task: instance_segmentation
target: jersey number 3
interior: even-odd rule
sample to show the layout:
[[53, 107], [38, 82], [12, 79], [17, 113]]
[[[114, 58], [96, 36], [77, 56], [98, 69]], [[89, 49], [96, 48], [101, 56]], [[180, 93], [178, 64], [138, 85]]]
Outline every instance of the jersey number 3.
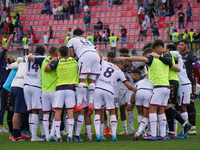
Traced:
[[104, 73], [104, 76], [107, 78], [111, 77], [111, 76], [114, 71], [114, 69], [110, 67], [108, 67]]

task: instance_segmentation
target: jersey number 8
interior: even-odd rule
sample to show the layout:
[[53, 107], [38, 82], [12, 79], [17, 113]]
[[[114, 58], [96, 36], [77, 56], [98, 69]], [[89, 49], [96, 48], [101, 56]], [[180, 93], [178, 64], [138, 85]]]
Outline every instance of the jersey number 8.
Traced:
[[104, 76], [107, 78], [111, 77], [111, 76], [114, 71], [114, 69], [110, 67], [108, 67], [104, 73]]

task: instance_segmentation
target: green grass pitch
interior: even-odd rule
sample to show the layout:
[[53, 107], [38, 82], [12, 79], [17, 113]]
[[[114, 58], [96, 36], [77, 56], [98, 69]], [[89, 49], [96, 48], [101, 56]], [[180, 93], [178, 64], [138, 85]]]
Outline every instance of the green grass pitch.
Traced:
[[[197, 114], [196, 122], [197, 130], [197, 135], [189, 136], [189, 139], [178, 139], [163, 141], [145, 141], [141, 139], [138, 140], [140, 141], [132, 141], [132, 136], [128, 136], [124, 135], [120, 136], [119, 135], [117, 136], [119, 141], [115, 142], [111, 142], [111, 137], [110, 135], [106, 136], [107, 140], [107, 141], [100, 142], [96, 142], [95, 134], [93, 134], [93, 141], [91, 142], [86, 141], [86, 136], [84, 133], [85, 126], [84, 128], [84, 125], [81, 134], [82, 139], [83, 138], [84, 142], [76, 142], [68, 143], [65, 141], [67, 137], [63, 136], [63, 141], [62, 143], [50, 142], [30, 142], [30, 140], [22, 142], [12, 142], [12, 141], [8, 139], [9, 135], [10, 134], [0, 134], [0, 150], [54, 150], [60, 150], [64, 149], [71, 150], [88, 150], [92, 149], [105, 150], [155, 150], [200, 150], [200, 100], [195, 102]], [[135, 124], [136, 131], [138, 129], [136, 108], [134, 108]], [[117, 132], [118, 133], [122, 131], [121, 122], [119, 118]], [[181, 128], [180, 124], [177, 132], [180, 132]], [[40, 135], [39, 126], [38, 127], [38, 135]], [[5, 115], [4, 122], [7, 122], [6, 121], [6, 117]], [[94, 125], [93, 128], [93, 132], [95, 132]], [[5, 127], [7, 127], [6, 123], [5, 123]]]

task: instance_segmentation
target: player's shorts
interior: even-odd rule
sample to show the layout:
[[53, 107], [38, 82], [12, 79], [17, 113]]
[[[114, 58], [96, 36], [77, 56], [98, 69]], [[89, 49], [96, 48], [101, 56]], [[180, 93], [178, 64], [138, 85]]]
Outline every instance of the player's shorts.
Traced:
[[13, 109], [13, 113], [26, 113], [26, 105], [25, 101], [24, 96], [23, 88], [17, 87], [11, 87], [11, 97]]
[[55, 92], [42, 92], [42, 111], [45, 112], [50, 112], [52, 109], [53, 102], [54, 100]]
[[167, 105], [170, 93], [170, 87], [166, 86], [154, 86], [153, 93], [153, 94], [150, 100], [150, 105], [152, 105], [162, 107], [167, 107]]
[[28, 85], [25, 85], [24, 88], [24, 96], [27, 108], [27, 112], [30, 112], [32, 110], [42, 110], [42, 106], [41, 102], [42, 104], [41, 97], [41, 90], [40, 88]]
[[119, 104], [120, 106], [126, 104], [127, 103], [128, 104], [132, 104], [130, 103], [131, 97], [131, 96], [133, 92], [129, 90], [121, 90], [120, 88], [119, 97]]
[[[83, 108], [87, 108], [89, 104], [88, 95], [88, 90], [86, 88], [86, 91], [81, 104], [82, 104]], [[75, 91], [76, 99], [76, 105], [77, 103], [77, 91], [78, 91], [76, 86], [76, 93]]]
[[94, 95], [95, 99], [94, 100], [94, 109], [97, 110], [101, 110], [104, 102], [105, 100], [105, 104], [106, 110], [114, 110], [115, 108], [114, 93], [111, 92], [107, 90], [103, 89], [95, 88]]
[[153, 94], [153, 90], [149, 89], [139, 89], [136, 91], [135, 100], [135, 106], [139, 107], [143, 107], [147, 109], [149, 108], [149, 102]]
[[63, 108], [65, 104], [65, 108], [68, 109], [74, 109], [75, 105], [75, 91], [71, 90], [59, 90], [55, 92], [55, 96], [53, 104], [53, 109], [63, 109]]
[[190, 101], [191, 87], [192, 87], [191, 84], [187, 84], [183, 85], [185, 84], [181, 85], [180, 84], [179, 89], [178, 104], [178, 106], [186, 105], [190, 105]]
[[171, 80], [169, 81], [170, 85], [170, 97], [168, 101], [168, 104], [174, 104], [175, 105], [177, 101], [178, 96], [179, 82], [174, 80]]
[[119, 108], [119, 97], [114, 97], [115, 105], [116, 108]]
[[100, 59], [98, 53], [91, 51], [87, 51], [89, 52], [86, 52], [80, 57], [78, 62], [79, 72], [79, 78], [81, 78], [86, 79], [89, 74], [89, 78], [94, 80], [96, 79], [96, 75], [99, 75], [100, 73]]

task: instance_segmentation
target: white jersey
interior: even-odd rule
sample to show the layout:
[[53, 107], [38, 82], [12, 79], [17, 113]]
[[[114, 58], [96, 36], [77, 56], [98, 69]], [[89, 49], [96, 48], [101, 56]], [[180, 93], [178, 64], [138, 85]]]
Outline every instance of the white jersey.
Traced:
[[191, 83], [187, 76], [186, 69], [186, 68], [182, 59], [181, 54], [180, 56], [179, 52], [175, 51], [170, 51], [170, 52], [174, 58], [176, 63], [175, 63], [177, 67], [178, 67], [182, 70], [181, 71], [177, 73], [179, 80], [180, 85], [184, 84], [188, 84]]
[[20, 62], [18, 66], [18, 70], [15, 76], [15, 77], [12, 82], [11, 87], [18, 87], [23, 88], [24, 86], [26, 71], [26, 62]]
[[86, 52], [87, 51], [92, 51], [97, 52], [95, 49], [95, 47], [91, 42], [87, 40], [83, 37], [79, 36], [75, 37], [69, 40], [68, 45], [67, 43], [68, 48], [73, 48], [74, 50], [74, 52], [78, 58], [80, 58], [82, 54]]
[[[31, 85], [36, 87], [40, 87], [41, 89], [41, 72], [40, 68], [41, 69], [39, 64], [34, 63], [33, 61], [29, 61], [27, 57], [29, 56], [27, 56], [25, 57], [26, 67], [26, 72], [25, 81], [25, 85]], [[35, 58], [43, 58], [41, 57], [45, 58], [45, 56], [35, 56]]]
[[146, 78], [143, 79], [138, 81], [135, 86], [137, 90], [142, 89], [152, 90], [151, 89], [153, 90], [153, 85], [151, 80]]
[[118, 80], [121, 80], [123, 82], [127, 81], [122, 71], [115, 65], [111, 63], [107, 62], [103, 60], [101, 60], [101, 68], [100, 75], [96, 82], [96, 88], [103, 89], [108, 91], [114, 94], [114, 85], [116, 85]]

